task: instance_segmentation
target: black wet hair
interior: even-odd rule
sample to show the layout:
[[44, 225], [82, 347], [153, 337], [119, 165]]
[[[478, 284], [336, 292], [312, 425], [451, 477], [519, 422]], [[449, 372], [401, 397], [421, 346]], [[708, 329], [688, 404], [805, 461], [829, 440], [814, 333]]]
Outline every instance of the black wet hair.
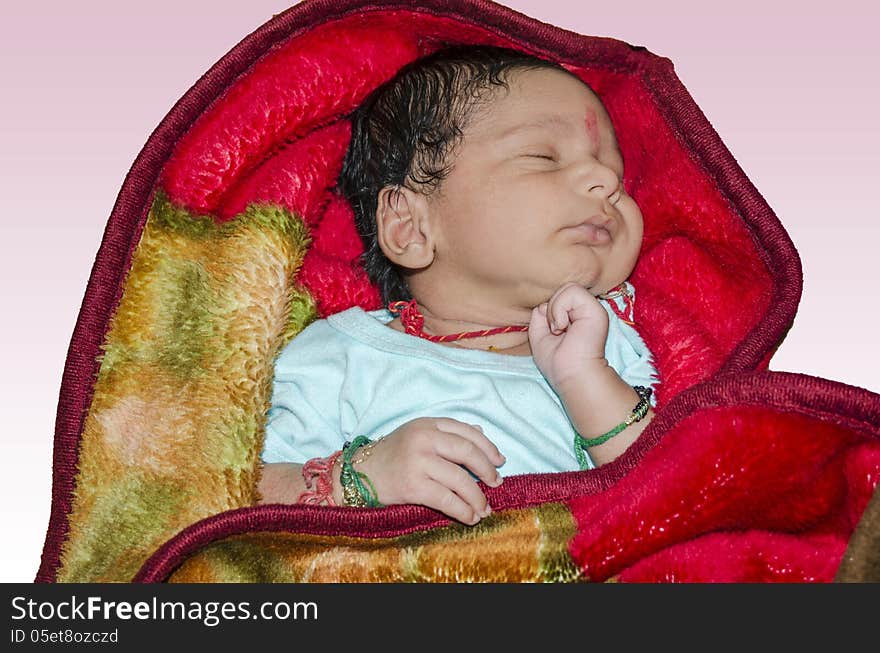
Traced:
[[351, 138], [337, 183], [337, 189], [351, 204], [357, 229], [365, 247], [360, 260], [371, 282], [378, 286], [384, 306], [392, 301], [412, 299], [411, 293], [399, 267], [389, 260], [378, 245], [376, 218], [379, 192], [386, 186], [403, 187], [428, 195], [436, 191], [451, 169], [452, 154], [462, 138], [463, 131], [482, 105], [493, 98], [498, 86], [509, 90], [509, 72], [551, 68], [577, 77], [557, 63], [517, 50], [498, 46], [457, 44], [442, 47], [401, 67], [394, 76], [373, 90], [350, 115]]

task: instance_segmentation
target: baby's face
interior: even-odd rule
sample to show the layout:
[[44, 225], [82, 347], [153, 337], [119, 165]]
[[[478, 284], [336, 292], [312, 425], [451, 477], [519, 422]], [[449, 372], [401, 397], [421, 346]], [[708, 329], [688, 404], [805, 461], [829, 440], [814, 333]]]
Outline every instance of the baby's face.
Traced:
[[533, 306], [547, 300], [558, 287], [569, 280], [580, 284], [597, 296], [629, 278], [640, 250], [644, 224], [638, 205], [623, 189], [623, 161], [610, 119], [591, 89], [567, 74], [547, 69], [513, 73], [510, 78], [510, 93], [501, 93], [470, 123], [455, 154], [452, 170], [430, 201], [430, 212], [437, 212], [440, 252], [449, 268], [470, 276], [470, 281]]

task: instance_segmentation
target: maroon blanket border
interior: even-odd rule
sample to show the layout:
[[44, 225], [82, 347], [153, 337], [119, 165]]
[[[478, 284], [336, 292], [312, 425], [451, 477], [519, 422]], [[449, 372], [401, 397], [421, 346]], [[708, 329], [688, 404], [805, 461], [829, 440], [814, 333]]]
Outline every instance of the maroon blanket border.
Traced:
[[[407, 0], [372, 2], [365, 0], [307, 0], [279, 14], [246, 37], [209, 69], [177, 102], [148, 139], [125, 178], [107, 224], [92, 269], [68, 351], [59, 394], [53, 453], [52, 508], [40, 565], [34, 582], [54, 582], [60, 562], [61, 547], [67, 536], [78, 462], [78, 443], [93, 393], [98, 367], [97, 359], [111, 317], [118, 305], [133, 252], [139, 240], [159, 175], [179, 139], [211, 104], [273, 46], [325, 22], [354, 13], [400, 9], [460, 19], [493, 30], [537, 52], [548, 52], [575, 62], [585, 58], [583, 35], [543, 23], [506, 7], [486, 0], [426, 0], [416, 8]], [[801, 292], [800, 262], [792, 242], [771, 209], [741, 171], [738, 164], [675, 75], [671, 61], [612, 38], [592, 38], [588, 54], [610, 67], [617, 65], [641, 71], [648, 86], [668, 109], [666, 119], [692, 151], [723, 193], [745, 218], [760, 249], [770, 255], [765, 259], [778, 292], [765, 318], [738, 346], [720, 371], [727, 373], [754, 369], [780, 342], [795, 315]]]

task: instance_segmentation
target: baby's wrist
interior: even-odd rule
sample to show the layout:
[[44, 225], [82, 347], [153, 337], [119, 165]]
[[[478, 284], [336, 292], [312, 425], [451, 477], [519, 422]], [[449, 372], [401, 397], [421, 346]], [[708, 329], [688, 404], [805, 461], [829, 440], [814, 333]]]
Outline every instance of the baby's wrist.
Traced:
[[339, 457], [335, 460], [331, 470], [332, 490], [333, 503], [338, 506], [345, 505], [343, 490], [341, 480], [341, 472], [342, 464], [341, 457]]
[[616, 371], [611, 367], [606, 358], [602, 357], [597, 359], [591, 359], [578, 367], [577, 373], [555, 382], [552, 386], [559, 396], [580, 396], [589, 391], [590, 387], [595, 387], [597, 383], [608, 382], [609, 372], [617, 377]]
[[382, 503], [378, 499], [375, 486], [366, 473], [360, 469], [372, 452], [378, 441], [373, 441], [367, 436], [361, 435], [346, 443], [343, 449], [339, 476], [343, 499], [345, 505], [361, 507], [382, 507]]
[[318, 457], [313, 458], [304, 463], [300, 469], [304, 489], [296, 499], [296, 503], [303, 503], [313, 505], [337, 505], [334, 478], [334, 471], [343, 451], [338, 451], [325, 458]]

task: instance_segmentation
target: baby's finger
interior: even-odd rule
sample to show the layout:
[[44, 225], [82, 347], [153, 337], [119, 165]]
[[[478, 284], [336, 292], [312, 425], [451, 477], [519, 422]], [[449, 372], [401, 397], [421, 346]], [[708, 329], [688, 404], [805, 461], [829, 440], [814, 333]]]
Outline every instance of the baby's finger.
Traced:
[[550, 333], [549, 325], [547, 315], [547, 302], [533, 309], [531, 316], [528, 333], [531, 339], [537, 338], [541, 339]]
[[[484, 451], [473, 442], [456, 434], [443, 433], [443, 437], [437, 437], [434, 442], [434, 449], [437, 455], [448, 461], [462, 465], [490, 487], [497, 487], [501, 482], [501, 478], [495, 467], [489, 460]], [[474, 483], [473, 478], [470, 483]]]
[[577, 312], [584, 304], [589, 302], [589, 293], [583, 286], [570, 282], [560, 287], [549, 300], [547, 317], [548, 325], [552, 333], [558, 334], [565, 330], [577, 316], [572, 317], [572, 312]]
[[450, 418], [438, 418], [435, 425], [437, 430], [458, 435], [472, 443], [480, 449], [488, 460], [496, 466], [502, 465], [506, 460], [503, 454], [498, 450], [497, 446], [486, 437], [480, 425], [470, 424]]
[[460, 466], [440, 459], [433, 465], [425, 469], [425, 473], [432, 479], [453, 492], [471, 507], [475, 515], [481, 518], [487, 516], [491, 511], [485, 495], [467, 471]]
[[[426, 506], [440, 511], [450, 517], [463, 523], [472, 525], [479, 521], [479, 516], [469, 504], [453, 491], [430, 478], [425, 478], [422, 487], [422, 494], [421, 503]], [[472, 480], [471, 484], [476, 485]]]
[[548, 302], [547, 320], [550, 331], [555, 334], [559, 334], [567, 328], [570, 322], [568, 311], [574, 307], [574, 296], [570, 288], [576, 287], [576, 284], [568, 283], [559, 288], [554, 294]]

